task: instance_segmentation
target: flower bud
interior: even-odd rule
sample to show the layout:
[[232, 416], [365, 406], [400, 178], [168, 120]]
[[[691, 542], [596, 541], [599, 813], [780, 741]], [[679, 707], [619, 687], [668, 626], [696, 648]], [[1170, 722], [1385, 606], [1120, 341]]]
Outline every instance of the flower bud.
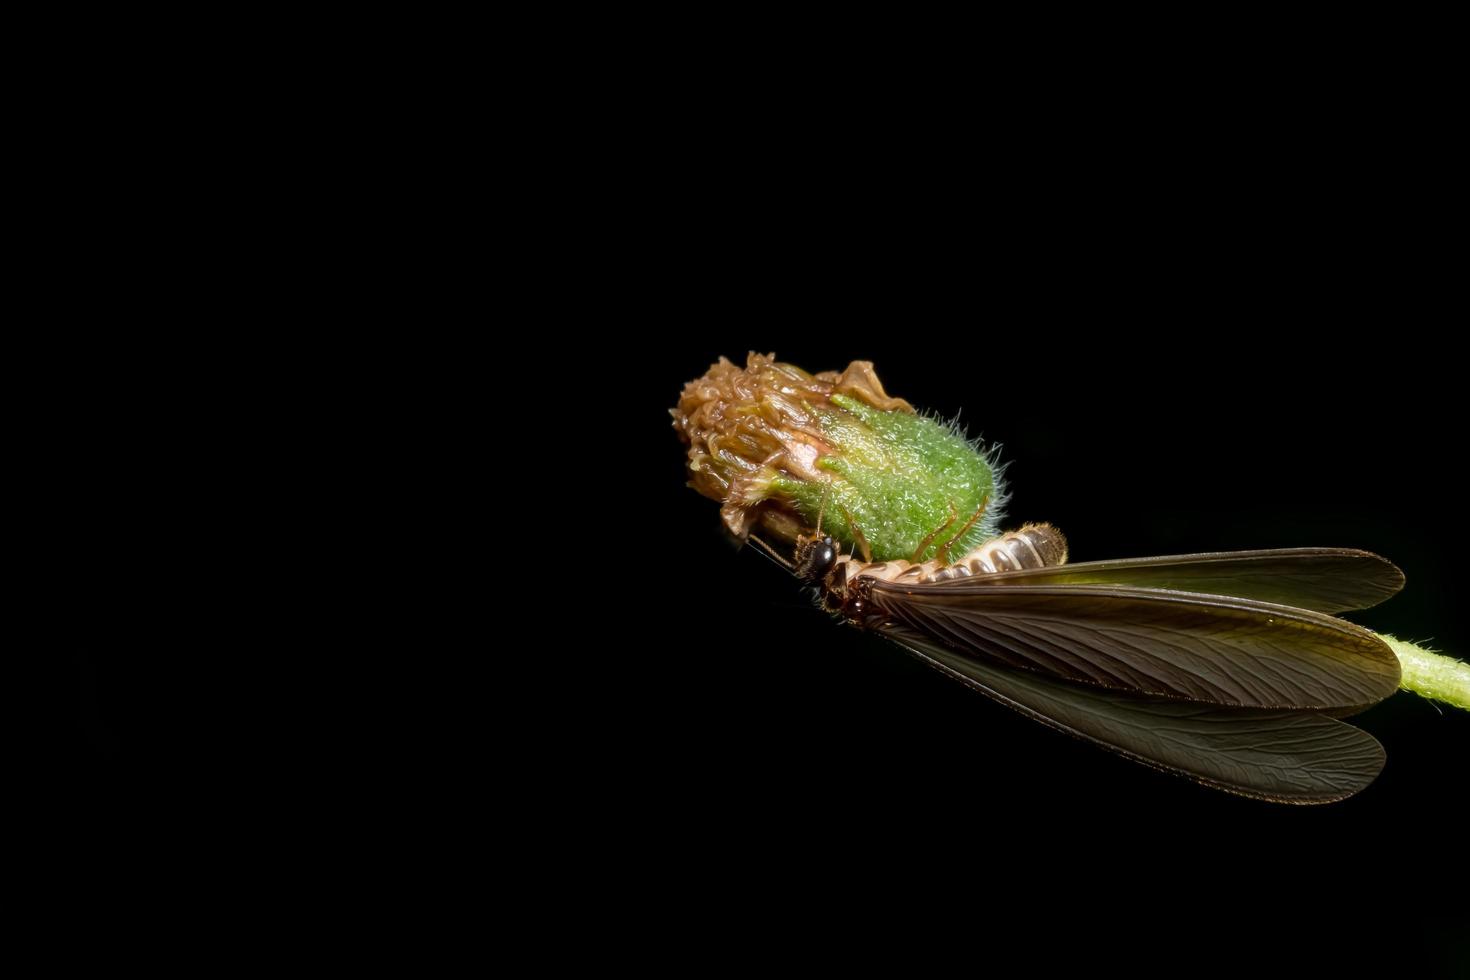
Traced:
[[842, 372], [811, 373], [752, 352], [743, 370], [723, 357], [702, 377], [687, 384], [672, 415], [687, 449], [691, 487], [720, 503], [724, 525], [740, 540], [753, 532], [785, 543], [820, 526], [846, 547], [869, 550], [873, 561], [960, 555], [997, 534], [1004, 496], [993, 458], [951, 426], [917, 414], [907, 401], [887, 395], [870, 362], [854, 361]]

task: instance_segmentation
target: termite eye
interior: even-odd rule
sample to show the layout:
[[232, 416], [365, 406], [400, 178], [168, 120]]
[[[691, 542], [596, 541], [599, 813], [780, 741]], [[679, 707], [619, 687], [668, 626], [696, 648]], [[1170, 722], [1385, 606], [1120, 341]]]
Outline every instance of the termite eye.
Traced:
[[833, 540], [828, 536], [823, 539], [812, 541], [803, 546], [797, 557], [797, 575], [807, 581], [814, 581], [824, 577], [836, 562], [837, 553]]

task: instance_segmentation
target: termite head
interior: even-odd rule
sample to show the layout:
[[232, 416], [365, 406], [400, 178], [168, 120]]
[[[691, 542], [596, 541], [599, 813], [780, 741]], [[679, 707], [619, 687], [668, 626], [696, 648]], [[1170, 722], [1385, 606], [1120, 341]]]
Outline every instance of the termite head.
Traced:
[[804, 581], [814, 583], [821, 582], [836, 563], [838, 551], [831, 535], [811, 536], [804, 535], [798, 538], [795, 554], [795, 574]]

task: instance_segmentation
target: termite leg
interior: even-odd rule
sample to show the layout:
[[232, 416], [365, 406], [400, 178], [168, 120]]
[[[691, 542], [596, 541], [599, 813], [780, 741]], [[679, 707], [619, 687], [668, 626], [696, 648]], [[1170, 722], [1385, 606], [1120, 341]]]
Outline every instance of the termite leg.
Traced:
[[939, 550], [937, 557], [941, 564], [946, 566], [950, 565], [949, 554], [949, 549], [973, 527], [987, 508], [989, 495], [987, 491], [982, 497], [980, 504], [964, 526], [954, 535], [949, 538]]
[[958, 518], [958, 514], [951, 500], [948, 504], [951, 516], [948, 521], [933, 530], [920, 542], [911, 559], [911, 564], [919, 564], [923, 554], [937, 536], [952, 525]]
[[865, 563], [872, 564], [872, 553], [869, 545], [865, 537], [847, 509], [839, 504], [855, 540], [863, 553]]

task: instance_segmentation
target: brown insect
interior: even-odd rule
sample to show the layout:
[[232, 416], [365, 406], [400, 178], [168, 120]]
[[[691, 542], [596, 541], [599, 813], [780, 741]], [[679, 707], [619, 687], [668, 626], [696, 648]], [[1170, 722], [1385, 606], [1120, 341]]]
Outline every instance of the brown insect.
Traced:
[[1240, 795], [1286, 803], [1324, 803], [1346, 798], [1373, 782], [1386, 758], [1374, 737], [1339, 720], [1394, 694], [1400, 679], [1399, 661], [1381, 638], [1332, 614], [1374, 606], [1403, 588], [1404, 575], [1386, 559], [1360, 550], [1307, 548], [1199, 554], [1068, 564], [1065, 538], [1052, 525], [1030, 525], [995, 538], [954, 562], [868, 562], [840, 553], [832, 537], [820, 532], [800, 536], [791, 559], [755, 535], [750, 539], [799, 578], [817, 587], [822, 605], [854, 626], [884, 635], [927, 664], [1032, 718], [1143, 763]]

